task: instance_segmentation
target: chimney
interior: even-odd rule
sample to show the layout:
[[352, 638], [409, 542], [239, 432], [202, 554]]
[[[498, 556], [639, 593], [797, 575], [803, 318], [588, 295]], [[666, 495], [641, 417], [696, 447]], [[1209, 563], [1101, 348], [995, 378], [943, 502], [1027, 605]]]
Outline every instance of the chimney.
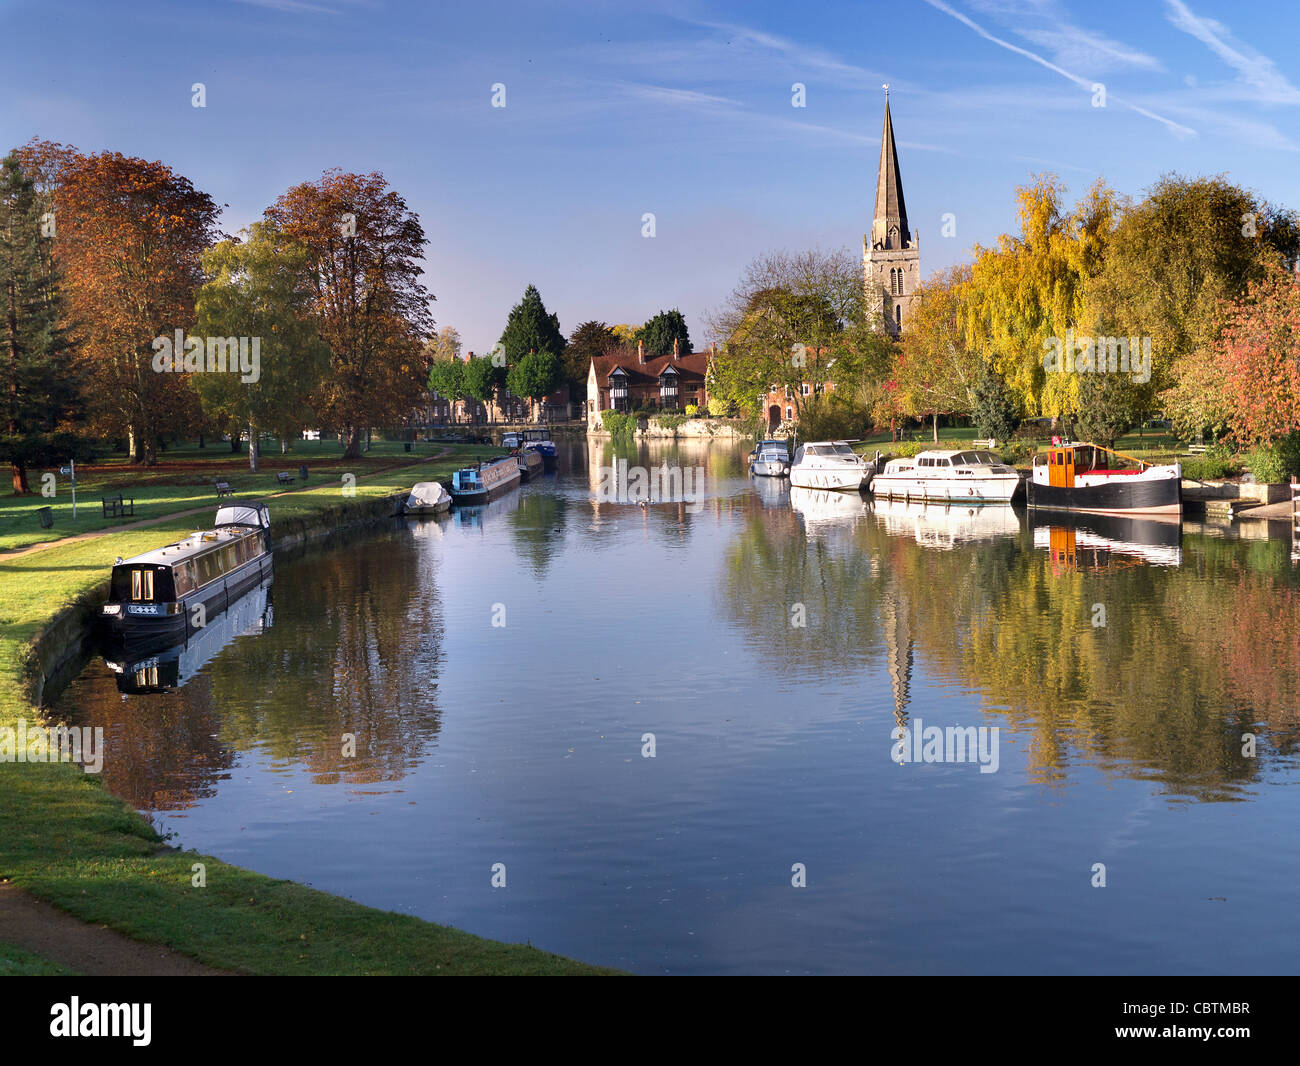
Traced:
[[673, 343], [673, 358], [675, 362], [679, 357], [679, 340], [675, 336]]
[[643, 341], [638, 340], [638, 360], [641, 365], [645, 365], [645, 360], [643, 346]]

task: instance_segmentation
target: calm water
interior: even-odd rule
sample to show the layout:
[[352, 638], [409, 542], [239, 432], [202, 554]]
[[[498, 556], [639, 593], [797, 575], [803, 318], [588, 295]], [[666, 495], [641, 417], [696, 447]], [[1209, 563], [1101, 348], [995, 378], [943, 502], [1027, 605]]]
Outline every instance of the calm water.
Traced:
[[[743, 448], [661, 445], [623, 453], [634, 466], [675, 462], [707, 470], [701, 505], [596, 503], [609, 445], [561, 444], [560, 472], [486, 506], [439, 520], [415, 521], [277, 560], [274, 579], [182, 657], [118, 674], [96, 659], [57, 701], [68, 720], [107, 727], [106, 782], [185, 846], [374, 905], [635, 972], [890, 973], [1263, 973], [1300, 971], [1297, 727], [1300, 601], [1288, 540], [1243, 540], [1214, 529], [1093, 521], [1051, 528], [1015, 509], [939, 510], [803, 492], [745, 476]], [[894, 729], [923, 725], [999, 727], [996, 773], [972, 763], [894, 762]], [[158, 694], [123, 694], [119, 688], [180, 683]], [[505, 864], [506, 887], [491, 887], [495, 863]], [[345, 733], [356, 735], [356, 756], [342, 755]], [[642, 757], [645, 733], [654, 734], [655, 758]], [[1243, 756], [1244, 733], [1257, 737], [1254, 757]]]

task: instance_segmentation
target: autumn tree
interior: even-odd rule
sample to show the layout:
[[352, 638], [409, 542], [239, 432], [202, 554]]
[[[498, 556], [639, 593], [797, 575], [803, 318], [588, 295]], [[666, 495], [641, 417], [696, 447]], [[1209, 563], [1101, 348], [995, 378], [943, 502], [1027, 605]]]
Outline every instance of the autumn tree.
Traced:
[[975, 387], [986, 365], [966, 338], [960, 322], [965, 286], [969, 282], [970, 268], [959, 266], [933, 276], [915, 290], [907, 327], [903, 334], [894, 379], [900, 391], [905, 412], [911, 415], [932, 417], [934, 441], [938, 442], [937, 423], [939, 414], [964, 415], [973, 411]]
[[313, 404], [325, 422], [337, 428], [346, 444], [344, 459], [360, 457], [362, 432], [371, 426], [398, 423], [420, 402], [427, 384], [428, 368], [423, 343], [432, 330], [431, 295], [421, 283], [420, 256], [427, 241], [418, 218], [379, 172], [361, 175], [335, 170], [327, 171], [320, 179], [293, 187], [265, 212], [288, 240], [307, 249], [313, 297], [312, 310], [318, 331], [330, 350], [330, 371]]
[[196, 331], [203, 336], [247, 338], [252, 369], [238, 373], [207, 369], [190, 377], [206, 412], [214, 418], [224, 414], [235, 425], [248, 426], [250, 470], [257, 472], [259, 431], [268, 428], [280, 437], [282, 450], [315, 417], [309, 398], [318, 391], [329, 368], [329, 351], [318, 334], [311, 312], [314, 295], [307, 248], [288, 242], [272, 222], [258, 222], [243, 233], [244, 240], [224, 240], [203, 254], [203, 266], [208, 279], [198, 293]]
[[89, 453], [71, 436], [72, 421], [80, 416], [81, 389], [63, 319], [63, 299], [56, 265], [50, 252], [53, 235], [51, 221], [32, 178], [26, 173], [13, 152], [0, 162], [0, 300], [3, 304], [3, 353], [0, 357], [0, 458], [10, 462], [14, 494], [28, 494], [28, 466], [53, 464], [65, 458], [80, 458]]
[[431, 363], [456, 361], [460, 359], [462, 345], [459, 333], [453, 326], [444, 326], [425, 343], [425, 358]]
[[75, 326], [78, 365], [85, 373], [92, 427], [108, 435], [125, 434], [133, 462], [155, 463], [157, 437], [166, 430], [186, 428], [193, 422], [199, 406], [182, 373], [155, 371], [158, 338], [170, 344], [176, 330], [187, 331], [194, 323], [196, 293], [203, 281], [201, 254], [213, 241], [217, 208], [211, 198], [163, 164], [106, 152], [88, 156], [70, 155], [62, 161], [55, 198], [55, 255], [66, 283], [68, 314]]
[[1065, 206], [1065, 187], [1054, 175], [1046, 175], [1017, 191], [1019, 234], [1001, 236], [994, 248], [975, 247], [975, 257], [958, 311], [967, 350], [989, 354], [992, 369], [1008, 384], [1018, 406], [1027, 413], [1065, 414], [1077, 406], [1077, 376], [1044, 370], [1045, 340], [1065, 337], [1068, 329], [1083, 333], [1093, 323], [1084, 316], [1090, 280], [1100, 274], [1122, 200], [1100, 180], [1094, 184], [1071, 210]]
[[[1208, 349], [1208, 410], [1220, 413], [1230, 433], [1243, 444], [1268, 443], [1300, 429], [1300, 283], [1295, 274], [1275, 267], [1262, 279], [1250, 284], [1244, 297], [1224, 307], [1221, 332]], [[1175, 393], [1188, 387], [1180, 381]]]

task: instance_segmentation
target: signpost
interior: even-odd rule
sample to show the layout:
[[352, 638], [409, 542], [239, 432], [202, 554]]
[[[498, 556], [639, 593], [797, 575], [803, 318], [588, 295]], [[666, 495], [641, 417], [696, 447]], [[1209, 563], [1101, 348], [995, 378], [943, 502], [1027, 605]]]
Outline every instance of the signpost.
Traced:
[[70, 459], [68, 466], [59, 468], [62, 475], [70, 477], [72, 497], [72, 517], [75, 523], [76, 517], [76, 502], [75, 489], [76, 485], [75, 470], [75, 460]]

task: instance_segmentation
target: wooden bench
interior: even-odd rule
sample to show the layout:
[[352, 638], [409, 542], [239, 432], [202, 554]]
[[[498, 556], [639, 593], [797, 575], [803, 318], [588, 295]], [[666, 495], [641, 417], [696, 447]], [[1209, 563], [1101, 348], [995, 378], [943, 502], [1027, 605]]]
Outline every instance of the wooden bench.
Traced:
[[1191, 444], [1188, 449], [1188, 454], [1198, 455], [1205, 454], [1208, 446], [1203, 444]]
[[104, 517], [117, 517], [127, 515], [134, 516], [134, 500], [125, 500], [121, 493], [114, 496], [101, 497], [102, 508]]
[[229, 496], [233, 496], [233, 492], [228, 482], [215, 482], [215, 488], [218, 498]]
[[975, 439], [972, 446], [977, 449], [982, 449], [993, 450], [998, 446], [995, 438], [990, 438], [986, 439]]
[[294, 477], [286, 471], [277, 472], [277, 482], [282, 485], [290, 484], [294, 482]]

